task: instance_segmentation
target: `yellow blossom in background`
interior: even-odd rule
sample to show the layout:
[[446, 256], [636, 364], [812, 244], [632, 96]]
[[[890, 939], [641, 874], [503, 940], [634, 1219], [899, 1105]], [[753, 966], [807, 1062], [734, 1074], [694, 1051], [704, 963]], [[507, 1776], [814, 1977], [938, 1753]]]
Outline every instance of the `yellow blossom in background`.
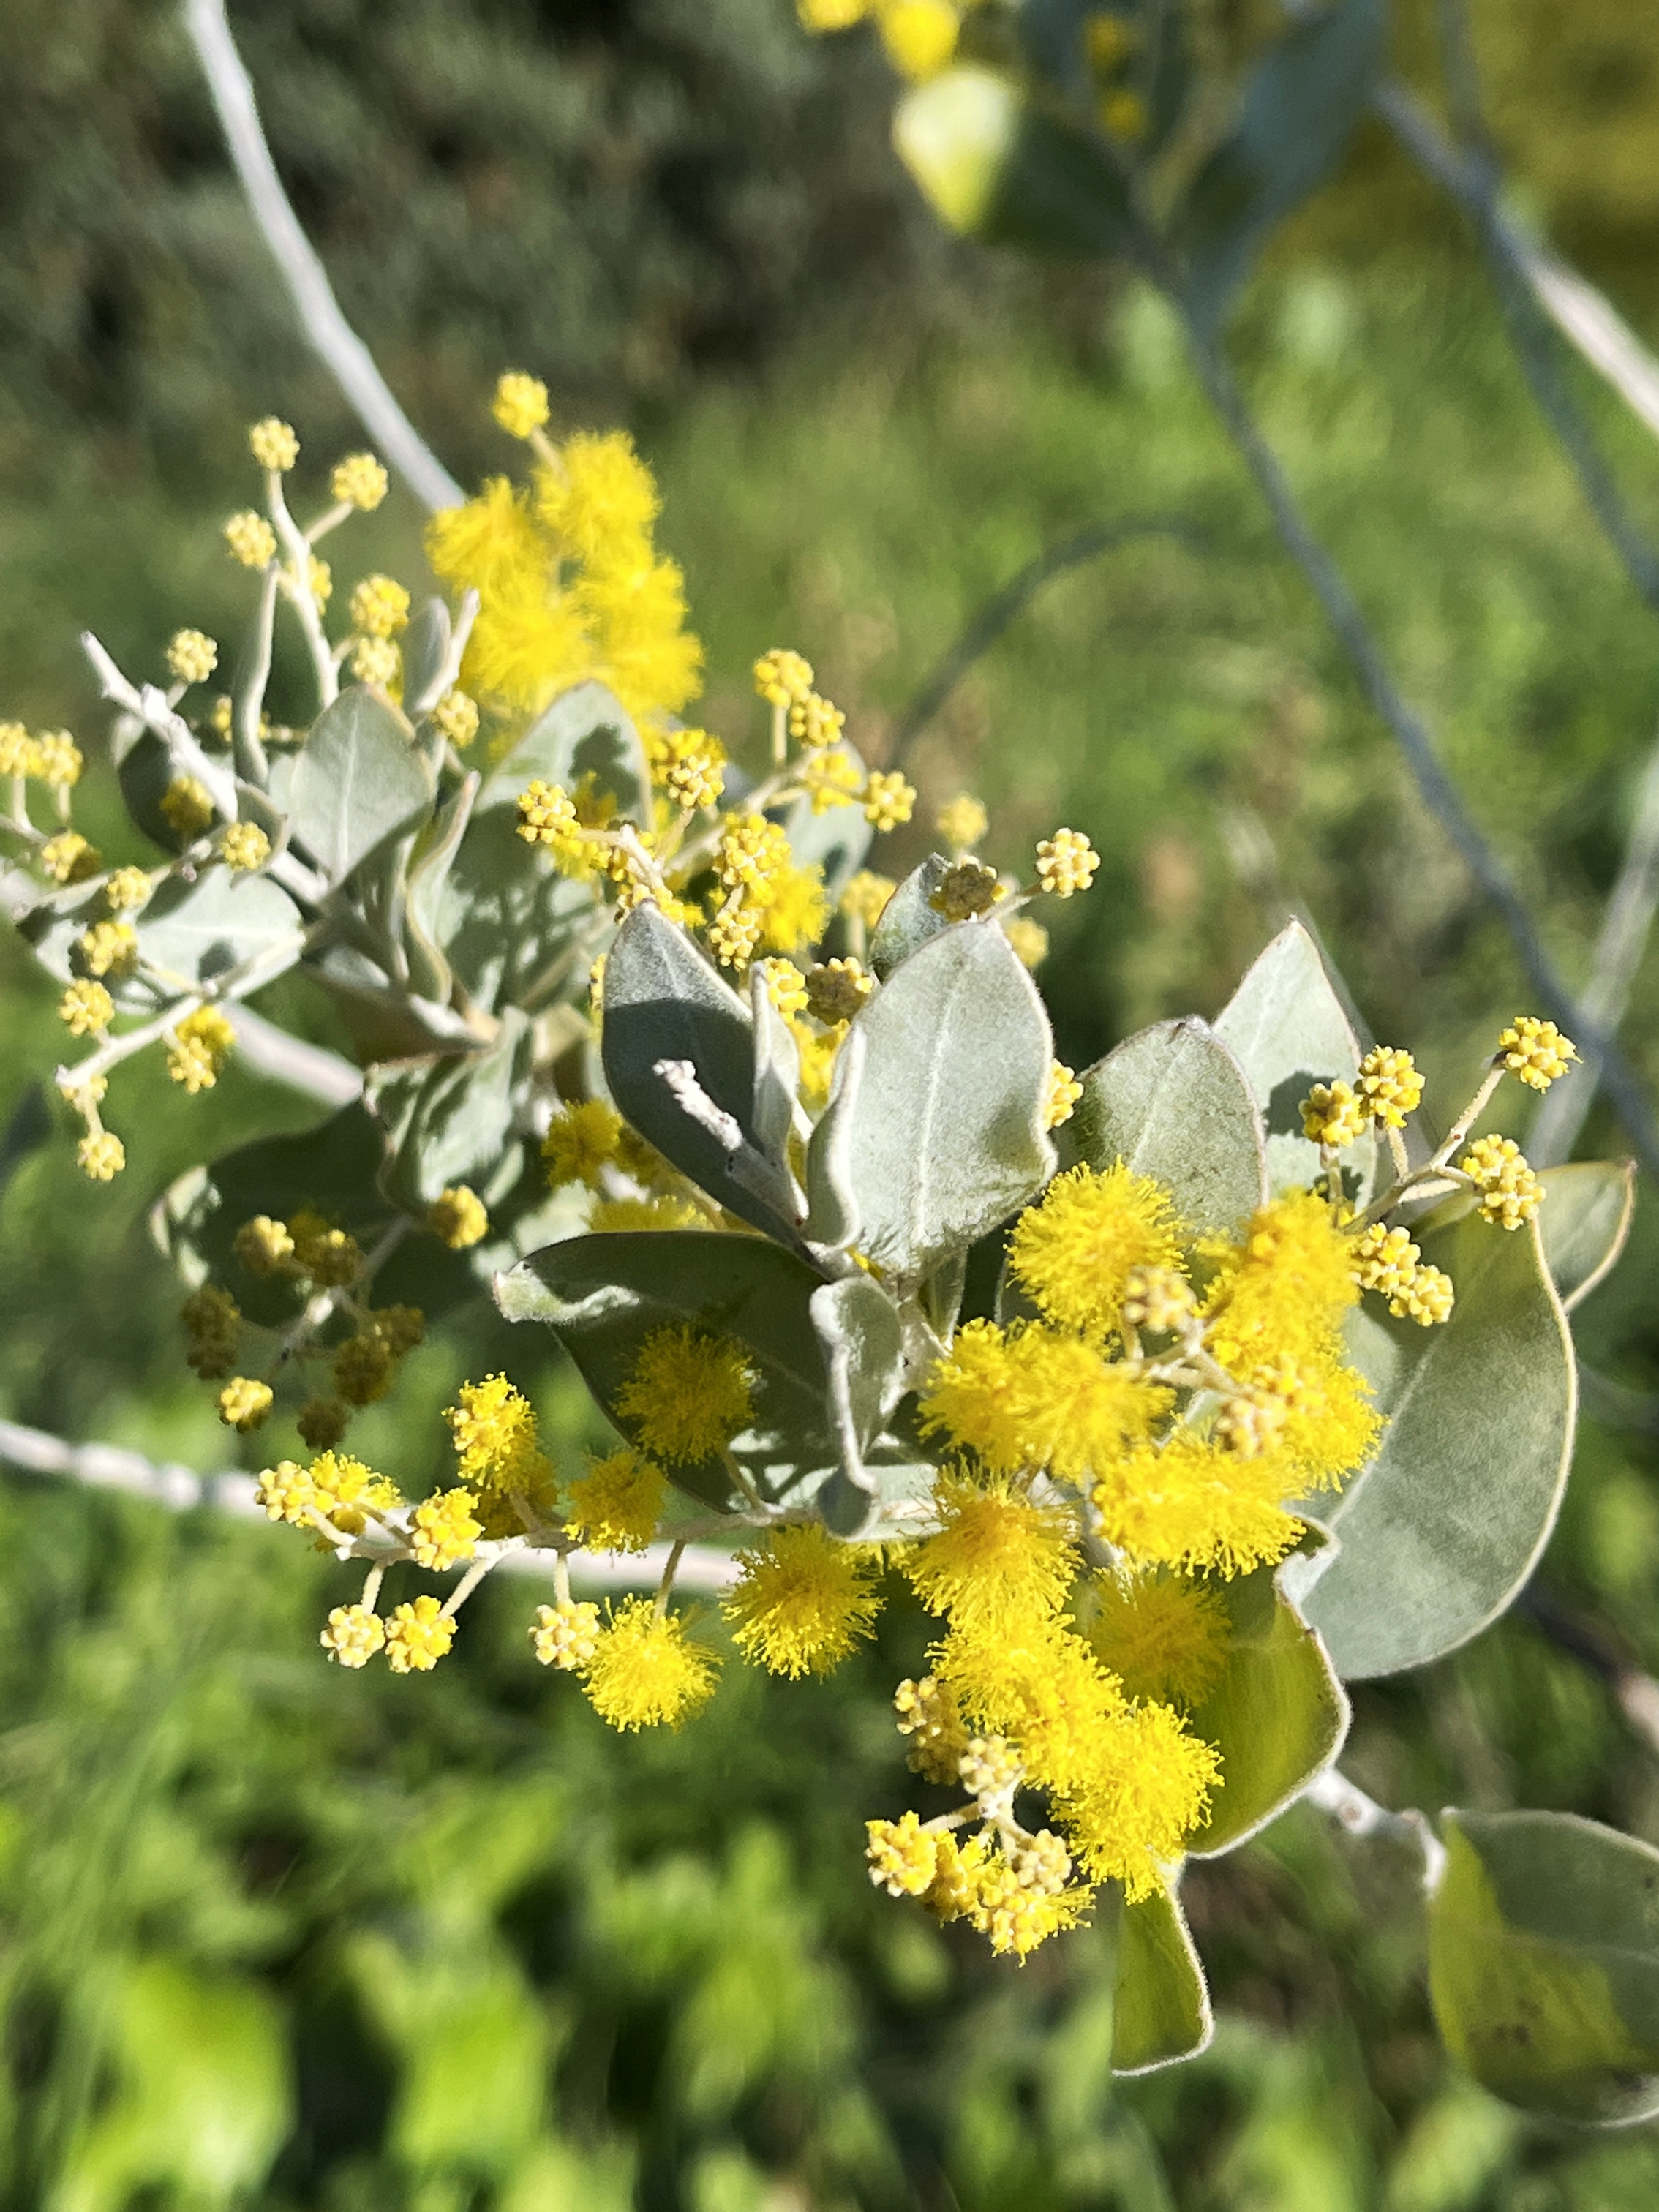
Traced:
[[489, 1231], [489, 1217], [484, 1206], [471, 1189], [465, 1185], [446, 1188], [428, 1210], [428, 1225], [451, 1250], [467, 1249], [479, 1243]]
[[216, 809], [206, 788], [197, 777], [175, 777], [167, 786], [159, 802], [160, 811], [170, 827], [183, 840], [189, 841], [202, 834], [212, 824]]
[[399, 1674], [430, 1671], [452, 1647], [454, 1632], [453, 1619], [443, 1616], [437, 1599], [424, 1594], [411, 1602], [398, 1605], [385, 1626], [385, 1646], [391, 1671]]
[[272, 416], [255, 423], [249, 431], [249, 447], [258, 466], [276, 474], [291, 471], [298, 459], [300, 442], [291, 426]]
[[263, 866], [270, 857], [271, 845], [266, 832], [256, 823], [239, 821], [227, 825], [221, 840], [220, 851], [226, 864], [235, 872], [251, 872]]
[[407, 626], [410, 594], [402, 584], [385, 574], [373, 574], [362, 579], [354, 588], [349, 605], [349, 618], [353, 629], [368, 637], [388, 640], [400, 634]]
[[696, 1463], [718, 1454], [748, 1425], [752, 1411], [753, 1376], [742, 1349], [732, 1340], [711, 1336], [689, 1325], [656, 1329], [644, 1340], [629, 1378], [617, 1396], [617, 1411], [637, 1429], [639, 1443], [645, 1452], [672, 1465]]
[[957, 795], [939, 811], [935, 826], [948, 849], [960, 853], [972, 852], [982, 842], [989, 827], [987, 810], [978, 799], [966, 793]]
[[205, 682], [217, 666], [218, 649], [216, 641], [199, 630], [184, 628], [174, 634], [167, 649], [167, 665], [177, 681], [191, 686]]
[[579, 1182], [597, 1188], [601, 1170], [616, 1158], [623, 1125], [620, 1115], [604, 1100], [591, 1100], [562, 1108], [554, 1117], [540, 1147], [550, 1188], [556, 1189]]
[[249, 509], [234, 514], [223, 526], [223, 534], [231, 556], [246, 568], [264, 568], [276, 556], [276, 541], [274, 529], [265, 518]]
[[0, 721], [0, 776], [21, 778], [28, 775], [33, 757], [33, 742], [25, 726], [16, 721]]
[[1189, 1707], [1199, 1705], [1218, 1680], [1226, 1664], [1232, 1640], [1231, 1620], [1220, 1598], [1206, 1583], [1160, 1571], [1144, 1574], [1104, 1573], [1096, 1579], [1098, 1610], [1088, 1636], [1095, 1652], [1131, 1698], [1155, 1700]]
[[1042, 890], [1063, 898], [1087, 890], [1101, 863], [1086, 835], [1064, 828], [1056, 830], [1052, 837], [1040, 842], [1036, 849], [1036, 875]]
[[828, 1672], [849, 1654], [860, 1639], [868, 1636], [881, 1605], [875, 1583], [879, 1558], [835, 1540], [819, 1525], [774, 1530], [763, 1551], [739, 1553], [740, 1577], [721, 1606], [743, 1656], [789, 1678]]
[[866, 929], [874, 929], [897, 886], [894, 880], [868, 870], [859, 870], [848, 882], [842, 896], [839, 910], [847, 916], [860, 922]]
[[1146, 137], [1151, 126], [1151, 117], [1144, 98], [1132, 88], [1120, 87], [1109, 93], [1101, 101], [1099, 108], [1100, 125], [1109, 136], [1133, 145]]
[[866, 783], [863, 769], [855, 757], [846, 748], [834, 747], [807, 757], [799, 763], [800, 780], [811, 799], [814, 815], [823, 814], [834, 807], [852, 804], [859, 799]]
[[479, 710], [476, 702], [462, 690], [452, 688], [440, 698], [431, 711], [431, 719], [448, 742], [459, 750], [465, 750], [476, 738], [480, 725]]
[[218, 1410], [221, 1421], [246, 1434], [263, 1425], [274, 1404], [274, 1393], [268, 1382], [245, 1377], [236, 1377], [219, 1394]]
[[954, 53], [960, 28], [960, 12], [946, 0], [885, 0], [878, 17], [882, 40], [894, 67], [912, 82], [926, 82], [945, 67]]
[[29, 774], [39, 781], [57, 787], [72, 787], [79, 782], [84, 766], [84, 757], [69, 732], [63, 731], [41, 732], [33, 740]]
[[39, 849], [36, 858], [43, 872], [58, 883], [64, 884], [83, 881], [98, 872], [102, 861], [95, 848], [81, 833], [67, 830], [52, 836]]
[[667, 1496], [667, 1484], [660, 1471], [637, 1454], [625, 1448], [591, 1464], [587, 1472], [571, 1485], [567, 1524], [590, 1551], [633, 1553], [644, 1550], [654, 1536]]
[[114, 1002], [106, 986], [96, 981], [74, 980], [66, 988], [58, 1002], [58, 1015], [75, 1036], [100, 1034], [106, 1028], [114, 1013]]
[[119, 1138], [106, 1131], [100, 1131], [84, 1135], [78, 1142], [76, 1154], [77, 1165], [88, 1178], [95, 1182], [107, 1182], [124, 1170], [125, 1164], [125, 1148]]
[[1025, 914], [1016, 914], [1000, 924], [1017, 955], [1028, 970], [1034, 970], [1046, 957], [1049, 948], [1048, 932]]
[[359, 1603], [331, 1609], [319, 1640], [331, 1659], [350, 1669], [361, 1668], [386, 1645], [385, 1625], [375, 1613]]
[[1531, 1088], [1541, 1091], [1566, 1073], [1570, 1063], [1577, 1057], [1576, 1048], [1559, 1030], [1554, 1023], [1522, 1015], [1500, 1036], [1498, 1050], [1504, 1069]]
[[629, 1233], [709, 1228], [708, 1219], [691, 1201], [666, 1194], [641, 1199], [596, 1200], [588, 1211], [587, 1227], [594, 1232]]
[[864, 810], [866, 819], [880, 832], [888, 831], [910, 820], [917, 793], [901, 772], [871, 771], [864, 791]]
[[387, 690], [397, 685], [402, 660], [398, 647], [389, 640], [372, 637], [359, 637], [352, 646], [350, 659], [351, 673], [357, 682]]
[[386, 497], [390, 485], [387, 473], [377, 457], [368, 452], [345, 456], [335, 465], [331, 477], [331, 495], [336, 501], [368, 513], [378, 508]]
[[216, 1379], [232, 1373], [240, 1338], [241, 1317], [234, 1299], [216, 1285], [206, 1283], [190, 1295], [180, 1309], [179, 1318], [185, 1333], [187, 1362], [204, 1380]]
[[299, 1435], [308, 1448], [315, 1451], [331, 1450], [343, 1438], [349, 1424], [349, 1409], [334, 1399], [312, 1399], [301, 1407], [295, 1420]]
[[546, 384], [522, 372], [507, 372], [498, 379], [490, 411], [496, 423], [514, 437], [523, 440], [549, 422], [550, 410]]
[[471, 1556], [483, 1528], [472, 1511], [477, 1502], [471, 1490], [460, 1487], [438, 1492], [414, 1509], [410, 1520], [410, 1543], [417, 1564], [431, 1571], [442, 1571]]
[[597, 1713], [611, 1725], [626, 1733], [647, 1726], [678, 1727], [706, 1702], [714, 1689], [720, 1662], [718, 1654], [689, 1639], [684, 1618], [671, 1613], [659, 1616], [650, 1599], [626, 1599], [611, 1615], [586, 1666], [583, 1686]]

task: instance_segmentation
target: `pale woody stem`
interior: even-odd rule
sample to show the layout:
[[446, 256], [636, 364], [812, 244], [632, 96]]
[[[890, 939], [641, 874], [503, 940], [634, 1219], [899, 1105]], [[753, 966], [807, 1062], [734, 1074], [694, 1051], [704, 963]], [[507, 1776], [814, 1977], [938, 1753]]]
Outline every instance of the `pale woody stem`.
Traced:
[[307, 1336], [315, 1334], [340, 1304], [348, 1299], [359, 1285], [371, 1285], [374, 1277], [411, 1226], [407, 1218], [400, 1218], [391, 1224], [366, 1260], [355, 1282], [320, 1291], [309, 1300], [301, 1315], [283, 1336], [270, 1368], [273, 1374], [285, 1365]]
[[1446, 1865], [1446, 1851], [1421, 1813], [1413, 1810], [1397, 1814], [1377, 1803], [1334, 1766], [1317, 1776], [1303, 1794], [1307, 1801], [1335, 1819], [1351, 1834], [1358, 1838], [1384, 1836], [1406, 1843], [1421, 1853], [1425, 1888], [1431, 1892], [1437, 1887]]
[[[1417, 1169], [1404, 1174], [1351, 1225], [1357, 1231], [1381, 1221], [1408, 1194], [1431, 1185], [1437, 1189], [1467, 1182], [1459, 1170], [1448, 1167], [1452, 1156], [1467, 1139], [1470, 1128], [1491, 1098], [1505, 1071], [1500, 1059], [1493, 1064], [1469, 1103], [1431, 1158]], [[1390, 1139], [1397, 1139], [1397, 1133], [1389, 1130]]]
[[310, 582], [311, 545], [307, 535], [301, 531], [287, 507], [279, 473], [267, 471], [268, 502], [271, 518], [290, 562], [282, 577], [283, 588], [295, 609], [310, 649], [319, 695], [319, 708], [327, 708], [338, 694], [338, 672], [331, 647], [323, 629]]
[[371, 1567], [366, 1579], [360, 1603], [366, 1611], [373, 1611], [376, 1604], [386, 1571], [384, 1565], [377, 1564]]
[[682, 1539], [674, 1542], [670, 1551], [654, 1601], [653, 1613], [655, 1620], [665, 1619], [675, 1575], [685, 1547], [685, 1540]]
[[199, 1009], [206, 1002], [198, 995], [179, 999], [147, 1024], [112, 1037], [87, 1059], [72, 1066], [60, 1065], [54, 1076], [59, 1088], [67, 1093], [83, 1089], [99, 1076], [172, 1030], [179, 1021]]
[[441, 1618], [452, 1620], [496, 1563], [496, 1556], [476, 1559], [461, 1580], [451, 1592], [441, 1609]]

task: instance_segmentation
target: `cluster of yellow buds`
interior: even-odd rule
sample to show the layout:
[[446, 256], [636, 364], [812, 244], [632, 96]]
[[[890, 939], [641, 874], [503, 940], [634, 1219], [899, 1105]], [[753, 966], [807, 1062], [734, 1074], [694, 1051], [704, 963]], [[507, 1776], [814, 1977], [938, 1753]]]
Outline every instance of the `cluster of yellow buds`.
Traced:
[[216, 1006], [203, 1006], [176, 1024], [168, 1035], [167, 1065], [169, 1075], [191, 1095], [213, 1087], [235, 1043], [235, 1031], [227, 1017]]
[[1537, 1217], [1544, 1194], [1537, 1177], [1513, 1139], [1488, 1134], [1474, 1141], [1458, 1164], [1479, 1194], [1479, 1209], [1483, 1218], [1510, 1231]]
[[1388, 1227], [1377, 1221], [1355, 1237], [1352, 1251], [1356, 1279], [1363, 1290], [1375, 1291], [1388, 1300], [1389, 1312], [1396, 1318], [1408, 1318], [1425, 1327], [1449, 1320], [1454, 1304], [1454, 1287], [1449, 1277], [1437, 1266], [1422, 1261], [1419, 1249], [1402, 1226]]

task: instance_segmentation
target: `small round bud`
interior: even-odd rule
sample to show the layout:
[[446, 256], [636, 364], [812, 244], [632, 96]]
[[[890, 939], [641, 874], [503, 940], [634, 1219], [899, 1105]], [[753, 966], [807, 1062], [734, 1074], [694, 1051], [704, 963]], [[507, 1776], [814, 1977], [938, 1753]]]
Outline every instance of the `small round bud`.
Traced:
[[1567, 1071], [1569, 1063], [1578, 1057], [1574, 1044], [1560, 1032], [1554, 1023], [1522, 1015], [1500, 1036], [1499, 1052], [1504, 1068], [1528, 1086], [1542, 1092]]
[[346, 456], [335, 465], [331, 477], [331, 491], [334, 500], [364, 512], [373, 512], [383, 502], [389, 487], [388, 474], [378, 459], [371, 453], [360, 453]]
[[1423, 1079], [1408, 1051], [1381, 1046], [1367, 1054], [1361, 1064], [1358, 1087], [1361, 1109], [1367, 1115], [1386, 1127], [1404, 1128], [1406, 1117], [1419, 1106], [1424, 1087]]
[[1300, 1105], [1304, 1133], [1310, 1140], [1331, 1149], [1343, 1149], [1355, 1142], [1364, 1131], [1367, 1117], [1366, 1105], [1347, 1083], [1339, 1080], [1330, 1085], [1316, 1084]]
[[236, 1232], [231, 1247], [235, 1258], [251, 1273], [262, 1278], [283, 1270], [295, 1256], [295, 1243], [285, 1224], [269, 1216], [260, 1214], [244, 1223]]
[[252, 568], [265, 568], [276, 556], [276, 540], [273, 528], [266, 519], [250, 509], [234, 514], [224, 525], [223, 532], [231, 556], [243, 566]]
[[80, 939], [80, 952], [88, 972], [94, 977], [129, 974], [137, 960], [137, 934], [131, 923], [125, 921], [101, 921], [88, 927]]
[[1003, 894], [995, 870], [973, 858], [965, 858], [951, 866], [929, 898], [928, 904], [951, 922], [962, 921], [990, 910]]
[[58, 1017], [76, 1036], [100, 1034], [113, 1017], [114, 1003], [109, 992], [100, 981], [76, 979], [67, 986], [58, 1002]]
[[396, 684], [402, 661], [398, 646], [389, 640], [375, 637], [359, 637], [351, 647], [351, 672], [357, 682], [386, 690]]
[[837, 745], [843, 734], [846, 719], [844, 713], [814, 691], [809, 691], [805, 697], [791, 702], [788, 717], [788, 731], [793, 739], [810, 751]]
[[981, 800], [969, 793], [960, 793], [946, 804], [936, 817], [936, 830], [948, 849], [959, 854], [971, 853], [985, 837], [988, 828], [988, 815]]
[[910, 820], [917, 793], [901, 772], [871, 771], [863, 793], [865, 817], [880, 832], [886, 832]]
[[254, 459], [260, 467], [276, 473], [288, 472], [294, 467], [301, 450], [298, 438], [291, 426], [271, 416], [252, 425], [249, 432], [249, 446]]
[[95, 1182], [108, 1182], [125, 1168], [125, 1148], [119, 1138], [106, 1130], [83, 1136], [77, 1146], [76, 1157], [77, 1165], [88, 1178]]
[[40, 848], [37, 855], [38, 864], [51, 878], [64, 884], [85, 881], [98, 872], [102, 864], [100, 854], [84, 836], [73, 830], [58, 832]]
[[525, 441], [549, 422], [550, 410], [547, 386], [540, 380], [521, 372], [508, 372], [499, 377], [490, 410], [495, 422], [512, 436]]
[[266, 832], [257, 823], [239, 821], [227, 826], [222, 837], [220, 849], [224, 861], [233, 871], [240, 872], [252, 872], [262, 867], [270, 856], [271, 846]]
[[215, 817], [215, 807], [206, 787], [194, 776], [174, 777], [163, 793], [158, 805], [163, 817], [179, 837], [188, 842], [203, 834], [211, 824]]
[[804, 702], [811, 694], [814, 678], [813, 668], [797, 653], [776, 647], [763, 655], [754, 665], [754, 681], [760, 696], [775, 707], [787, 708]]
[[814, 1018], [829, 1027], [853, 1019], [873, 989], [873, 979], [866, 975], [858, 959], [836, 958], [811, 968], [805, 980], [808, 1008]]
[[1039, 843], [1036, 851], [1036, 872], [1042, 890], [1064, 898], [1088, 889], [1101, 862], [1086, 835], [1062, 827], [1052, 837]]
[[799, 969], [793, 961], [774, 957], [758, 963], [769, 998], [779, 1012], [787, 1017], [804, 1012], [809, 1001], [806, 985]]
[[184, 628], [174, 634], [167, 649], [167, 662], [173, 675], [182, 684], [192, 685], [205, 682], [217, 666], [218, 649], [216, 641], [199, 630]]
[[147, 903], [152, 893], [153, 886], [150, 877], [145, 870], [136, 866], [128, 866], [113, 871], [104, 885], [104, 902], [114, 913], [137, 911]]
[[450, 1249], [463, 1250], [480, 1243], [489, 1230], [489, 1218], [486, 1208], [469, 1187], [460, 1186], [446, 1188], [428, 1210], [428, 1225]]
[[390, 640], [401, 633], [407, 626], [410, 599], [408, 590], [393, 578], [379, 573], [364, 577], [354, 588], [349, 604], [349, 617], [353, 629], [365, 637]]
[[233, 1379], [219, 1395], [218, 1409], [221, 1421], [246, 1434], [261, 1425], [268, 1417], [275, 1399], [271, 1387], [264, 1382], [240, 1376]]
[[436, 1598], [422, 1595], [412, 1602], [398, 1606], [386, 1626], [386, 1648], [392, 1671], [400, 1674], [431, 1670], [453, 1645], [454, 1629], [453, 1620], [443, 1615]]
[[379, 1616], [361, 1603], [331, 1609], [319, 1640], [331, 1659], [348, 1668], [361, 1668], [386, 1644], [386, 1628]]
[[1536, 1218], [1545, 1194], [1542, 1186], [1513, 1139], [1491, 1135], [1476, 1139], [1458, 1164], [1472, 1178], [1480, 1194], [1479, 1210], [1485, 1219], [1511, 1231]]
[[599, 1606], [589, 1601], [565, 1601], [553, 1607], [544, 1604], [537, 1608], [536, 1621], [530, 1632], [536, 1659], [543, 1665], [577, 1673], [586, 1668], [596, 1655], [601, 1629]]
[[1049, 933], [1027, 914], [1018, 913], [1000, 924], [1022, 963], [1029, 970], [1034, 970], [1046, 957], [1049, 947]]
[[432, 710], [431, 718], [447, 740], [459, 750], [465, 750], [477, 738], [480, 722], [479, 710], [476, 702], [468, 694], [458, 689], [453, 689], [443, 695]]
[[1083, 1085], [1076, 1080], [1072, 1068], [1056, 1060], [1052, 1064], [1043, 1107], [1043, 1127], [1052, 1130], [1069, 1119], [1083, 1093]]
[[312, 1399], [301, 1407], [295, 1423], [301, 1439], [313, 1451], [330, 1451], [344, 1437], [350, 1419], [349, 1409], [336, 1399]]

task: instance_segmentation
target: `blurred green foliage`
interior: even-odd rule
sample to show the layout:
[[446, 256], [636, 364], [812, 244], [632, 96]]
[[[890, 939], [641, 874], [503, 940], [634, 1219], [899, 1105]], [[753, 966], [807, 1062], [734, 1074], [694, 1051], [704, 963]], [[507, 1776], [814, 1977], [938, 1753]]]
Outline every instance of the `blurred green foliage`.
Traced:
[[[881, 1701], [920, 1655], [920, 1620], [896, 1612], [882, 1647], [824, 1687], [735, 1680], [684, 1737], [619, 1742], [527, 1655], [528, 1583], [491, 1585], [431, 1680], [340, 1674], [314, 1644], [337, 1571], [280, 1532], [17, 1480], [0, 1493], [0, 2204], [72, 2212], [823, 2212], [916, 2205], [925, 2212], [1639, 2212], [1659, 2196], [1652, 2135], [1590, 2142], [1521, 2123], [1450, 2074], [1429, 2025], [1411, 1863], [1300, 1812], [1186, 1890], [1222, 2016], [1212, 2052], [1179, 2074], [1110, 2085], [1104, 1937], [1054, 1945], [1019, 1971], [868, 1891], [857, 1822], [896, 1808], [900, 1751]], [[863, 735], [878, 740], [981, 599], [1043, 547], [1103, 516], [1179, 515], [1203, 545], [1147, 538], [1054, 582], [953, 696], [912, 756], [927, 813], [963, 786], [992, 802], [998, 860], [1067, 817], [1107, 856], [1097, 890], [1063, 915], [1046, 982], [1073, 1062], [1162, 1013], [1213, 1010], [1289, 904], [1318, 923], [1377, 1032], [1410, 1043], [1451, 1091], [1518, 1000], [1510, 953], [1418, 805], [1187, 377], [1165, 318], [1140, 294], [1049, 293], [941, 246], [886, 155], [864, 46], [797, 43], [781, 0], [373, 10], [311, 0], [242, 14], [285, 172], [352, 308], [452, 466], [500, 467], [482, 400], [504, 362], [547, 373], [570, 405], [640, 425], [710, 657], [709, 725], [753, 731], [745, 668], [765, 645], [798, 644]], [[0, 712], [99, 729], [73, 634], [86, 623], [146, 675], [179, 622], [234, 637], [246, 586], [214, 542], [217, 518], [243, 498], [241, 419], [278, 404], [323, 459], [356, 436], [295, 340], [228, 182], [169, 6], [23, 0], [0, 24], [0, 180], [13, 224], [0, 265]], [[1571, 973], [1581, 975], [1654, 717], [1650, 630], [1534, 416], [1450, 225], [1367, 139], [1346, 185], [1315, 204], [1244, 314], [1238, 343], [1261, 415]], [[314, 1109], [237, 1070], [190, 1107], [139, 1068], [124, 1120], [133, 1168], [111, 1191], [76, 1177], [63, 1137], [25, 1164], [0, 1202], [0, 1413], [213, 1468], [231, 1450], [179, 1356], [175, 1284], [143, 1237], [142, 1205], [172, 1172], [247, 1133], [304, 1126]], [[1352, 1771], [1388, 1802], [1558, 1805], [1659, 1836], [1659, 1777], [1595, 1679], [1519, 1618], [1419, 1678], [1360, 1690]], [[1501, 134], [1578, 249], [1621, 266], [1653, 235], [1656, 33], [1606, 0], [1567, 15], [1486, 0], [1475, 12]], [[1659, 1668], [1659, 1498], [1649, 1447], [1592, 1428], [1546, 1569], [1552, 1584]], [[368, 1453], [415, 1483], [442, 1456], [437, 1412], [462, 1374], [501, 1364], [537, 1396], [567, 1457], [583, 1442], [581, 1398], [534, 1343], [478, 1314], [435, 1339], [362, 1429]], [[1646, 1217], [1634, 1253], [1581, 1317], [1589, 1360], [1630, 1384], [1659, 1383]], [[0, 938], [0, 1117], [60, 1049], [50, 988]], [[346, 542], [360, 567], [418, 578], [417, 517], [396, 498]], [[1634, 507], [1659, 528], [1652, 447], [1585, 380]], [[1629, 1031], [1638, 1061], [1659, 1077], [1651, 960]]]

